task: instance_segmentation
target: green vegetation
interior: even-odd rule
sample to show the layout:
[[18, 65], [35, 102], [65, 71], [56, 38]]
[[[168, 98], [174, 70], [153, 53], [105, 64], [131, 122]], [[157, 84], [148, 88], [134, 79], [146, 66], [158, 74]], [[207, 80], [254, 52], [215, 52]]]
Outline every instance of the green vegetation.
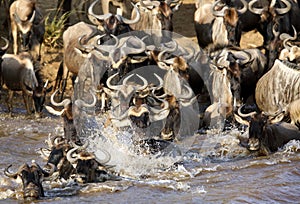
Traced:
[[62, 37], [63, 33], [66, 23], [67, 18], [70, 16], [70, 12], [65, 13], [59, 17], [59, 16], [56, 11], [54, 17], [50, 17], [51, 15], [51, 13], [48, 14], [45, 19], [45, 27], [44, 44], [49, 47], [54, 48], [58, 48], [62, 46], [63, 45], [62, 41]]

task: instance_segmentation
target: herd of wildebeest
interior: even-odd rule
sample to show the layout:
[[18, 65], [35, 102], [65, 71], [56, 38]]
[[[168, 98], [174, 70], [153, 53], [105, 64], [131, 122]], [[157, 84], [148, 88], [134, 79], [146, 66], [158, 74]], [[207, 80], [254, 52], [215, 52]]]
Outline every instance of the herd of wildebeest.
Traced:
[[[24, 198], [38, 198], [43, 196], [43, 179], [75, 179], [79, 182], [102, 182], [108, 180], [121, 180], [113, 171], [113, 166], [107, 164], [110, 159], [110, 154], [103, 149], [104, 159], [97, 158], [93, 152], [88, 151], [88, 142], [82, 139], [73, 119], [76, 111], [86, 108], [93, 108], [96, 104], [100, 104], [98, 115], [108, 114], [108, 121], [105, 125], [111, 125], [118, 129], [126, 127], [145, 128], [159, 121], [163, 121], [161, 130], [151, 138], [133, 143], [149, 149], [138, 154], [155, 154], [169, 144], [180, 140], [182, 134], [192, 134], [201, 129], [217, 128], [214, 118], [222, 118], [225, 122], [222, 131], [228, 125], [239, 124], [247, 127], [249, 137], [241, 141], [241, 145], [251, 151], [274, 152], [293, 139], [300, 140], [300, 46], [299, 42], [300, 22], [300, 3], [296, 0], [195, 0], [194, 27], [199, 45], [193, 46], [184, 45], [174, 38], [172, 17], [181, 6], [182, 0], [101, 0], [102, 13], [97, 13], [94, 8], [100, 6], [99, 0], [92, 1], [87, 10], [87, 16], [90, 22], [79, 22], [66, 26], [63, 36], [63, 60], [58, 70], [55, 85], [49, 88], [49, 83], [40, 73], [41, 47], [45, 30], [44, 18], [35, 0], [18, 0], [14, 1], [2, 0], [2, 4], [7, 7], [9, 35], [13, 40], [13, 54], [6, 53], [10, 45], [8, 39], [1, 37], [5, 44], [0, 51], [1, 75], [1, 88], [4, 84], [8, 92], [8, 112], [12, 112], [12, 97], [14, 91], [22, 91], [27, 113], [40, 115], [44, 106], [50, 113], [63, 117], [64, 135], [49, 139], [49, 147], [41, 150], [47, 162], [42, 168], [35, 161], [30, 164], [25, 163], [14, 173], [9, 171], [10, 166], [5, 169], [5, 175], [13, 178], [22, 177]], [[256, 30], [263, 36], [263, 44], [259, 47], [244, 49], [240, 48], [241, 33]], [[85, 86], [86, 79], [90, 79], [90, 88], [84, 93], [78, 93], [71, 99], [63, 97], [69, 75], [74, 85]], [[197, 122], [195, 129], [185, 133], [179, 125], [192, 117], [191, 123]], [[149, 81], [147, 77], [134, 71], [146, 66], [154, 66], [153, 70], [148, 73], [155, 80]], [[46, 94], [52, 92], [50, 100], [53, 107], [44, 105]], [[117, 6], [117, 13], [110, 13], [110, 6]], [[89, 101], [85, 101], [83, 95], [88, 95]], [[196, 102], [198, 109], [191, 108]], [[131, 13], [131, 18], [123, 16]], [[60, 105], [63, 109], [58, 111]]]

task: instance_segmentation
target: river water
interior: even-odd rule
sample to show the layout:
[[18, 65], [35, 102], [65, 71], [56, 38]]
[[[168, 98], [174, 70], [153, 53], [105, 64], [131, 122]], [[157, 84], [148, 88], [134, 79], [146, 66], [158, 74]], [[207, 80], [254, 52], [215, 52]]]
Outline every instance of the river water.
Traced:
[[[225, 133], [209, 133], [205, 135], [195, 135], [195, 140], [189, 151], [187, 151], [181, 161], [176, 165], [160, 168], [170, 162], [170, 158], [166, 157], [155, 158], [129, 157], [130, 153], [126, 154], [125, 150], [121, 150], [116, 154], [112, 153], [112, 163], [123, 177], [122, 181], [109, 181], [102, 183], [79, 185], [71, 181], [59, 183], [44, 182], [45, 196], [38, 203], [131, 203], [299, 203], [300, 193], [300, 143], [295, 141], [290, 142], [277, 152], [268, 156], [260, 156], [251, 154], [246, 150], [238, 145], [239, 142], [237, 138], [241, 133], [236, 130], [231, 130]], [[20, 185], [3, 174], [3, 169], [12, 163], [12, 170], [16, 170], [22, 163], [30, 163], [33, 159], [41, 165], [46, 163], [40, 155], [39, 149], [47, 147], [46, 141], [49, 137], [63, 134], [61, 118], [51, 116], [46, 113], [42, 119], [32, 119], [24, 117], [22, 113], [12, 118], [4, 114], [0, 114], [0, 147], [1, 151], [0, 162], [0, 202], [7, 203], [21, 201]], [[133, 133], [119, 132], [124, 138]], [[111, 130], [103, 130], [104, 133]], [[93, 145], [99, 145], [96, 141]]]

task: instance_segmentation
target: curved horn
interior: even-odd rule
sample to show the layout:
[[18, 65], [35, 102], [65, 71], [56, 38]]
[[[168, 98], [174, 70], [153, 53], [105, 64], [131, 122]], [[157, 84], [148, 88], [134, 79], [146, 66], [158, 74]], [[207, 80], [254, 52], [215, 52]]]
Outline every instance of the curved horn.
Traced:
[[175, 96], [176, 98], [186, 100], [187, 99], [191, 99], [191, 98], [193, 95], [193, 91], [190, 86], [189, 86], [185, 84], [184, 87], [188, 90], [187, 94], [180, 94]]
[[238, 108], [238, 115], [243, 118], [252, 116], [256, 114], [258, 113], [255, 111], [245, 114], [241, 112], [241, 110], [244, 106], [245, 105], [241, 106]]
[[228, 6], [223, 6], [223, 8], [219, 11], [218, 12], [215, 8], [217, 5], [218, 4], [222, 1], [220, 0], [218, 0], [214, 2], [212, 6], [212, 12], [214, 16], [219, 17], [223, 17], [225, 12], [225, 10], [229, 9], [228, 8]]
[[5, 41], [6, 45], [0, 48], [2, 51], [6, 51], [7, 50], [9, 46], [9, 42], [8, 39], [7, 39], [3, 37], [0, 37]]
[[54, 101], [54, 98], [55, 94], [60, 90], [56, 90], [51, 96], [50, 98], [51, 104], [58, 107], [59, 106], [64, 106], [65, 107], [71, 103], [71, 100], [69, 99], [64, 99], [62, 102], [58, 103]]
[[11, 163], [9, 166], [5, 168], [4, 173], [5, 175], [11, 178], [15, 178], [16, 179], [18, 175], [24, 168], [27, 168], [28, 170], [28, 166], [27, 164], [23, 164], [23, 165], [19, 167], [18, 171], [14, 173], [9, 172], [9, 168], [13, 165]]
[[159, 88], [163, 87], [163, 83], [164, 83], [163, 79], [158, 75], [155, 73], [154, 72], [154, 76], [158, 79], [159, 83], [159, 85], [155, 87]]
[[136, 74], [131, 74], [127, 76], [123, 81], [122, 85], [125, 86], [127, 85], [127, 81], [134, 75]]
[[86, 37], [86, 35], [83, 35], [79, 37], [77, 42], [78, 46], [78, 49], [83, 50], [81, 51], [89, 52], [95, 48], [95, 46], [91, 44], [84, 44], [83, 46], [82, 41], [82, 39]]
[[187, 61], [191, 60], [195, 55], [195, 49], [191, 46], [190, 46], [186, 48], [190, 49], [189, 50], [186, 55], [181, 56]]
[[111, 156], [106, 150], [102, 149], [100, 150], [104, 153], [105, 157], [104, 159], [99, 159], [95, 154], [95, 159], [98, 163], [103, 164], [105, 164], [109, 162], [111, 158]]
[[253, 60], [250, 53], [245, 50], [240, 50], [242, 51], [235, 52], [231, 52], [234, 56], [238, 58], [236, 61], [237, 63], [242, 64], [242, 65], [247, 63], [251, 61], [252, 60]]
[[258, 3], [258, 0], [253, 0], [249, 2], [248, 6], [250, 11], [255, 14], [261, 15], [265, 8], [255, 8], [254, 5], [257, 1]]
[[[170, 41], [172, 42], [170, 49], [168, 46], [164, 46], [163, 44], [162, 49], [163, 49], [158, 55], [158, 61], [160, 62], [164, 62], [167, 60], [163, 59], [163, 55], [166, 53], [171, 53], [177, 50], [178, 46], [178, 43], [174, 40]], [[172, 62], [172, 59], [169, 59], [168, 62], [165, 63], [170, 63], [171, 60]], [[164, 44], [167, 45], [167, 43]]]
[[288, 12], [290, 11], [291, 7], [291, 3], [289, 1], [285, 0], [280, 0], [287, 6], [284, 8], [277, 8], [275, 9], [277, 13], [277, 14], [282, 15], [283, 15]]
[[52, 114], [57, 116], [61, 116], [64, 112], [66, 110], [62, 109], [61, 111], [58, 111], [54, 109], [50, 106], [44, 105], [46, 106], [44, 106], [47, 111]]
[[88, 10], [88, 15], [91, 15], [99, 20], [103, 21], [104, 20], [110, 17], [111, 16], [113, 15], [110, 13], [102, 15], [98, 15], [93, 12], [93, 9], [95, 5], [99, 0], [97, 0], [93, 2], [90, 6]]
[[129, 25], [131, 24], [135, 24], [135, 23], [139, 22], [139, 21], [141, 17], [140, 12], [136, 4], [131, 3], [134, 8], [135, 12], [136, 12], [136, 16], [135, 19], [131, 19], [131, 20], [125, 18], [121, 16], [120, 17], [122, 22]]
[[168, 101], [167, 101], [163, 99], [157, 98], [158, 100], [162, 102], [163, 105], [162, 106], [163, 108], [162, 109], [158, 109], [151, 107], [150, 108], [151, 112], [155, 113], [153, 114], [158, 114], [162, 112], [162, 111], [169, 110], [169, 105]]
[[274, 113], [273, 114], [265, 112], [263, 112], [263, 114], [269, 117], [276, 117], [282, 113], [284, 112], [284, 111], [281, 105], [279, 104], [277, 105], [279, 109]]
[[114, 36], [116, 35], [110, 35], [115, 39], [116, 43], [113, 45], [107, 45], [101, 44], [101, 43], [100, 39], [104, 36], [106, 35], [102, 35], [97, 41], [97, 47], [96, 45], [97, 49], [99, 49], [101, 51], [106, 51], [104, 52], [112, 53], [112, 51], [113, 51], [117, 48], [119, 44], [119, 40], [118, 37]]
[[51, 140], [51, 145], [53, 146], [57, 146], [65, 143], [65, 141], [63, 137], [61, 136], [55, 136], [57, 137], [53, 137]]
[[90, 92], [93, 98], [93, 102], [90, 104], [89, 104], [82, 100], [81, 99], [77, 99], [75, 102], [76, 106], [79, 107], [89, 107], [87, 108], [95, 107], [97, 101], [96, 96], [90, 89]]
[[[127, 56], [129, 54], [136, 54], [143, 53], [146, 49], [146, 45], [142, 40], [135, 36], [131, 36], [125, 41], [124, 45], [122, 45], [121, 49], [123, 53], [122, 52], [122, 56]], [[134, 47], [130, 47], [129, 45], [134, 43]], [[130, 39], [133, 39], [134, 41], [135, 42], [130, 42]]]
[[34, 10], [32, 15], [29, 21], [31, 23], [33, 23], [35, 17], [36, 11]]
[[141, 88], [138, 88], [138, 90], [142, 90], [146, 89], [148, 85], [148, 81], [143, 77], [138, 74], [136, 74], [138, 78], [139, 77], [143, 82], [143, 85], [139, 87]]
[[294, 26], [292, 25], [293, 30], [294, 32], [294, 36], [290, 36], [289, 34], [285, 33], [280, 34], [280, 40], [284, 41], [283, 42], [284, 48], [287, 48], [285, 49], [290, 50], [291, 46], [290, 46], [286, 43], [291, 40], [296, 40], [297, 38], [297, 32]]
[[76, 157], [73, 157], [72, 155], [78, 148], [79, 147], [75, 147], [73, 148], [68, 151], [66, 156], [68, 161], [72, 164], [74, 164], [78, 159], [77, 155], [76, 153]]
[[84, 150], [88, 147], [89, 143], [87, 140], [82, 146], [80, 146], [71, 141], [70, 143], [72, 147], [74, 147], [81, 151], [82, 150]]
[[240, 15], [246, 12], [248, 8], [248, 5], [246, 1], [245, 0], [241, 0], [241, 1], [243, 5], [244, 6], [240, 9], [237, 9], [237, 11]]
[[122, 85], [112, 85], [111, 82], [113, 78], [119, 74], [120, 73], [116, 73], [114, 74], [107, 79], [106, 83], [108, 88], [112, 90], [120, 90]]

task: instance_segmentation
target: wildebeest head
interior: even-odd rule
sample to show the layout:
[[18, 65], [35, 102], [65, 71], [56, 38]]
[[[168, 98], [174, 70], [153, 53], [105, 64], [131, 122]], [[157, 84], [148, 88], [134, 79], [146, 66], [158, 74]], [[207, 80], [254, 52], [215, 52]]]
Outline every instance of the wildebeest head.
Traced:
[[261, 150], [263, 141], [266, 136], [266, 130], [267, 126], [273, 123], [276, 123], [281, 121], [283, 117], [283, 112], [282, 108], [279, 108], [279, 109], [276, 113], [272, 114], [261, 112], [253, 111], [249, 113], [242, 113], [242, 108], [243, 110], [244, 106], [240, 106], [238, 110], [238, 117], [235, 116], [238, 122], [245, 125], [249, 126], [249, 137], [248, 141], [246, 145], [246, 148], [251, 151], [256, 151]]
[[[217, 17], [221, 17], [223, 18], [223, 22], [226, 28], [227, 34], [227, 38], [229, 42], [229, 44], [234, 45], [238, 44], [237, 39], [236, 41], [237, 36], [236, 32], [239, 21], [239, 16], [247, 11], [247, 4], [245, 0], [242, 0], [243, 6], [241, 9], [238, 9], [234, 7], [229, 7], [226, 5], [220, 7], [222, 7], [220, 10], [219, 5], [221, 1], [222, 0], [217, 0], [219, 1], [215, 1], [212, 7], [213, 12], [212, 10], [214, 16]], [[217, 10], [217, 6], [219, 10]]]
[[255, 151], [260, 149], [262, 139], [265, 126], [267, 123], [267, 118], [265, 115], [261, 114], [255, 114], [251, 119], [249, 129], [249, 135], [248, 146], [247, 148], [251, 151]]
[[17, 25], [19, 32], [21, 43], [21, 48], [24, 52], [29, 50], [29, 44], [32, 33], [32, 29], [34, 21], [36, 14], [36, 10], [35, 6], [36, 2], [35, 1], [19, 0], [10, 9], [14, 9], [12, 14], [15, 22]]
[[105, 150], [101, 150], [105, 155], [105, 159], [100, 159], [96, 157], [93, 153], [87, 151], [86, 148], [88, 143], [86, 143], [82, 146], [76, 146], [70, 150], [69, 150], [67, 154], [67, 158], [70, 163], [75, 166], [76, 170], [76, 172], [79, 176], [80, 178], [79, 182], [80, 181], [84, 183], [89, 182], [96, 182], [98, 181], [99, 171], [110, 159], [111, 157], [109, 153]]
[[93, 9], [96, 4], [99, 0], [95, 0], [90, 6], [88, 12], [90, 20], [96, 25], [101, 24], [104, 30], [108, 37], [111, 35], [117, 35], [115, 36], [131, 31], [129, 25], [138, 22], [140, 18], [139, 12], [138, 8], [134, 5], [134, 10], [139, 14], [133, 19], [127, 19], [124, 17], [118, 14], [113, 14], [109, 13], [101, 15], [98, 15], [93, 12]]
[[[172, 21], [173, 13], [178, 10], [180, 5], [181, 5], [182, 1], [174, 0], [176, 1], [155, 1], [145, 0], [141, 0], [138, 3], [141, 14], [141, 18], [139, 22], [136, 23], [131, 25], [132, 30], [138, 30], [142, 31], [149, 30], [149, 31], [153, 30], [156, 32], [153, 34], [160, 36], [163, 34], [155, 31], [172, 31], [170, 32], [164, 32], [162, 33], [168, 37], [170, 37], [171, 33], [173, 30], [173, 23]], [[132, 11], [132, 17], [137, 16], [136, 11]]]
[[[287, 0], [276, 1], [276, 0], [269, 1], [270, 3], [269, 5], [262, 8], [254, 6], [258, 3], [258, 0], [251, 0], [249, 3], [249, 9], [252, 13], [260, 15], [261, 21], [262, 22], [258, 22], [261, 26], [261, 28], [264, 32], [263, 36], [264, 40], [264, 45], [268, 46], [271, 42], [272, 41], [276, 40], [276, 35], [274, 32], [274, 27], [277, 26], [277, 32], [281, 33], [283, 32], [287, 32], [291, 31], [290, 22], [288, 15], [286, 15], [291, 9], [291, 3]], [[272, 47], [268, 48], [267, 47], [267, 51], [272, 51]]]
[[48, 80], [44, 83], [41, 77], [40, 71], [38, 69], [35, 73], [38, 81], [38, 85], [34, 91], [32, 96], [34, 104], [35, 109], [35, 113], [37, 117], [40, 117], [43, 109], [46, 98], [46, 94], [50, 92], [51, 91], [53, 87], [48, 87]]
[[49, 172], [46, 171], [40, 167], [37, 163], [33, 162], [32, 163], [30, 167], [27, 163], [26, 165], [26, 163], [20, 166], [17, 172], [13, 173], [9, 172], [9, 168], [13, 165], [9, 165], [4, 171], [5, 175], [11, 178], [16, 178], [20, 177], [22, 181], [23, 187], [24, 198], [27, 199], [37, 199], [44, 196], [44, 192], [42, 184], [43, 177], [45, 176], [49, 176], [53, 173], [54, 169], [53, 169]]

